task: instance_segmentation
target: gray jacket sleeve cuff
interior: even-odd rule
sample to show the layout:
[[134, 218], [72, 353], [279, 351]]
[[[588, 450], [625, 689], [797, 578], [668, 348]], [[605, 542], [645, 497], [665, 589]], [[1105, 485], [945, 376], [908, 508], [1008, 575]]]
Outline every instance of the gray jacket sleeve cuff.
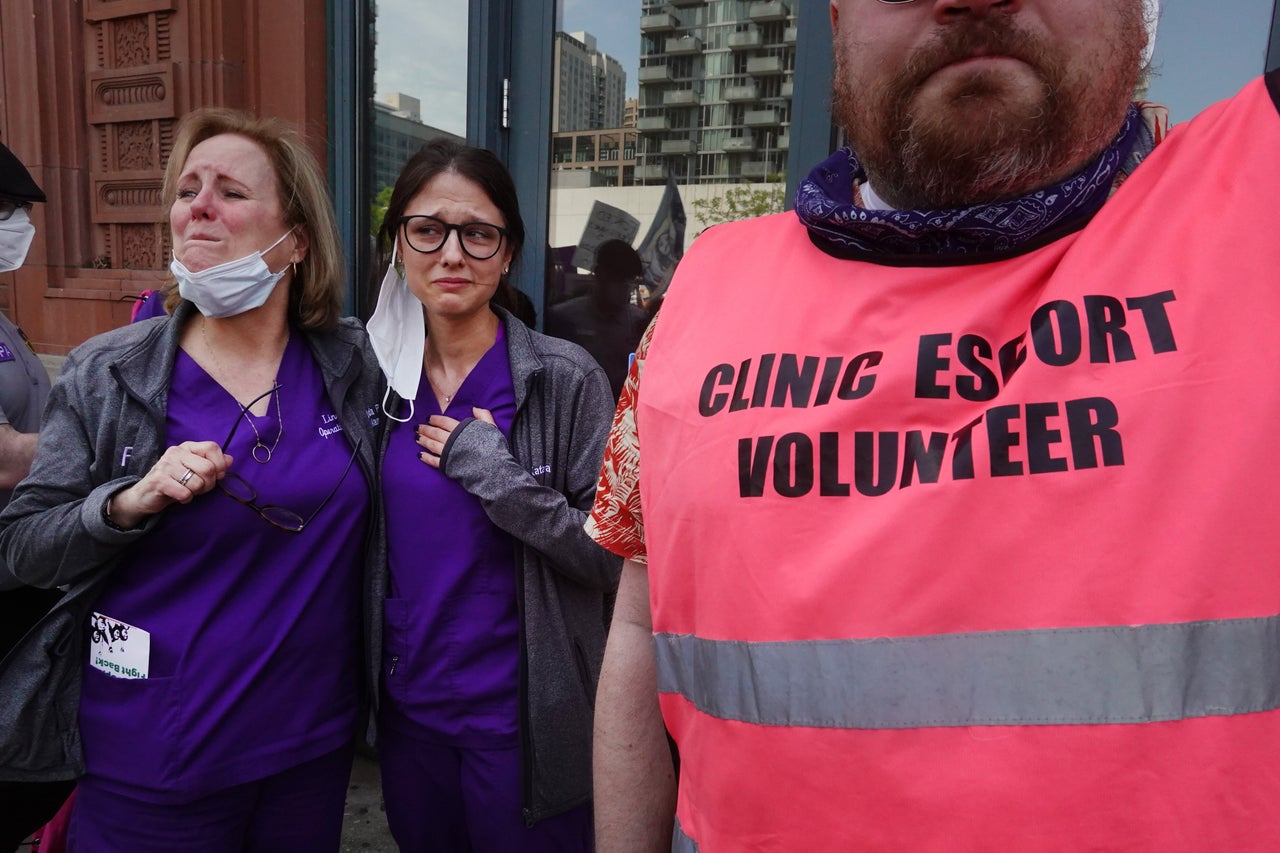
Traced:
[[108, 522], [105, 513], [106, 504], [111, 497], [139, 481], [140, 477], [130, 477], [116, 480], [97, 487], [85, 498], [80, 509], [80, 519], [85, 529], [94, 540], [109, 544], [124, 544], [134, 541], [150, 529], [154, 524], [157, 516], [149, 516], [136, 528], [124, 530]]
[[440, 470], [480, 500], [491, 521], [501, 529], [543, 554], [556, 571], [589, 588], [608, 589], [615, 585], [621, 560], [590, 539], [583, 528], [588, 513], [571, 505], [565, 495], [553, 488], [541, 485], [511, 454], [504, 436], [496, 427], [475, 419], [466, 419], [454, 430], [442, 453]]

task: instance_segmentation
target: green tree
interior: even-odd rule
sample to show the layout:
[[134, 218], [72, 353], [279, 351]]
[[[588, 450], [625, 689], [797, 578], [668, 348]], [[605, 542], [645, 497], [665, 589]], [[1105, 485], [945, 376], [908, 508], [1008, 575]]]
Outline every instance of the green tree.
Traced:
[[379, 192], [371, 204], [370, 211], [370, 233], [376, 238], [380, 231], [389, 204], [393, 189], [388, 185]]
[[695, 216], [703, 226], [697, 233], [717, 224], [784, 211], [784, 184], [779, 183], [761, 188], [754, 188], [744, 185], [735, 185], [720, 195], [691, 201]]

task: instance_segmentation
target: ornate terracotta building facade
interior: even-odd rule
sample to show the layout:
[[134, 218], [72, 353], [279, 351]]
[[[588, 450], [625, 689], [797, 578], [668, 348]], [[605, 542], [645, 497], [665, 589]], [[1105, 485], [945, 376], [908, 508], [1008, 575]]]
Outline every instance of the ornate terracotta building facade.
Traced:
[[191, 108], [218, 104], [282, 116], [300, 128], [322, 164], [326, 162], [328, 76], [325, 0], [5, 0], [0, 5], [0, 138], [28, 167], [48, 196], [48, 204], [35, 206], [32, 215], [38, 232], [25, 266], [13, 273], [0, 274], [0, 308], [24, 329], [39, 352], [61, 356], [91, 335], [127, 322], [134, 295], [165, 281], [170, 236], [160, 182], [178, 121]]

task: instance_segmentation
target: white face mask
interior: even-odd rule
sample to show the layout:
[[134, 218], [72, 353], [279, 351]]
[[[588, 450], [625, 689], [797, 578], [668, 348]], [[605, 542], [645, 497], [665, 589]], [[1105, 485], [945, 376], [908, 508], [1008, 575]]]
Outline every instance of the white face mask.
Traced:
[[[410, 291], [405, 280], [396, 269], [397, 240], [393, 244], [391, 262], [382, 282], [376, 307], [366, 326], [376, 356], [390, 386], [383, 400], [383, 410], [390, 419], [403, 423], [413, 418], [414, 404], [422, 375], [426, 333], [423, 306]], [[410, 404], [409, 415], [404, 419], [397, 418], [387, 410], [387, 395], [393, 390]]]
[[35, 226], [30, 222], [28, 211], [23, 207], [12, 213], [8, 220], [0, 221], [0, 272], [7, 272], [18, 269], [24, 262], [35, 234]]
[[258, 307], [265, 303], [288, 266], [275, 273], [271, 272], [263, 257], [294, 232], [290, 229], [270, 246], [261, 251], [193, 273], [176, 257], [171, 261], [170, 270], [177, 281], [179, 293], [183, 298], [193, 302], [203, 315], [210, 318], [222, 318], [236, 315]]

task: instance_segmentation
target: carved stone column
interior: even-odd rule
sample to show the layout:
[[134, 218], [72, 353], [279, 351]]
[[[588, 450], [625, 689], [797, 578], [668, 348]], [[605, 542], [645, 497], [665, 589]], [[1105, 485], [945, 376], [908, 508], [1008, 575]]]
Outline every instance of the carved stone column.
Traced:
[[49, 197], [49, 204], [36, 206], [37, 239], [26, 265], [16, 273], [0, 275], [0, 307], [22, 326], [42, 353], [62, 354], [92, 335], [128, 321], [132, 295], [164, 282], [170, 249], [165, 199], [160, 198], [163, 171], [179, 117], [196, 106], [218, 105], [279, 114], [302, 127], [324, 162], [328, 81], [324, 0], [55, 0], [0, 0], [0, 138], [27, 164]]
[[95, 269], [128, 270], [162, 270], [168, 229], [162, 222], [161, 180], [167, 148], [178, 113], [175, 96], [173, 44], [170, 33], [177, 0], [86, 0], [84, 5], [86, 48], [87, 117], [90, 137], [91, 214]]

